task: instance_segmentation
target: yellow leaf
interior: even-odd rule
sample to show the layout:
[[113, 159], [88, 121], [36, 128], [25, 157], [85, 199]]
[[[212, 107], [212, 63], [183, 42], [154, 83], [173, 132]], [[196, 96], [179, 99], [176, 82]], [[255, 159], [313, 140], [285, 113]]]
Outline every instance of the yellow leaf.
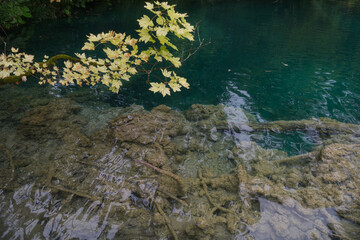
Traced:
[[154, 26], [154, 24], [150, 18], [146, 15], [142, 15], [144, 16], [140, 19], [138, 21], [141, 28], [146, 28]]
[[181, 66], [180, 58], [176, 57], [173, 57], [168, 60], [175, 66], [173, 67], [176, 67], [177, 68]]
[[160, 17], [157, 17], [156, 21], [159, 25], [163, 25], [165, 23], [165, 19], [163, 17], [159, 16]]
[[189, 85], [190, 86], [186, 79], [182, 77], [177, 77], [178, 82], [184, 87], [188, 89], [189, 89]]
[[86, 36], [88, 37], [88, 41], [92, 42], [96, 42], [101, 40], [101, 35], [94, 36], [96, 35], [92, 34], [88, 35], [90, 36]]
[[12, 47], [11, 50], [13, 53], [17, 53], [19, 49], [17, 48]]
[[71, 68], [72, 66], [72, 62], [68, 60], [64, 62], [66, 68]]
[[144, 28], [140, 30], [136, 30], [139, 32], [140, 39], [139, 40], [144, 42], [147, 43], [149, 41], [153, 42], [153, 40], [150, 34], [149, 35], [149, 30]]
[[119, 52], [109, 49], [111, 48], [107, 48], [102, 50], [106, 53], [107, 57], [111, 59], [115, 59], [119, 57]]
[[130, 68], [129, 67], [128, 72], [133, 75], [137, 73], [137, 72], [136, 68]]
[[147, 10], [151, 10], [155, 7], [154, 6], [152, 3], [146, 2], [144, 8], [149, 9]]
[[168, 29], [161, 27], [157, 27], [156, 30], [156, 35], [159, 36], [166, 36], [168, 32]]
[[80, 53], [75, 53], [76, 56], [81, 59], [86, 59], [86, 57], [85, 53], [79, 54]]
[[164, 98], [166, 95], [170, 95], [170, 89], [166, 87], [164, 83], [150, 83], [151, 87], [149, 90], [155, 93], [158, 92], [160, 92], [163, 96]]
[[95, 50], [95, 46], [93, 42], [86, 42], [82, 48], [81, 50]]
[[167, 69], [161, 69], [163, 76], [170, 78], [171, 76], [172, 71], [171, 73], [171, 71], [167, 71]]
[[171, 80], [169, 83], [169, 85], [174, 92], [181, 91], [181, 84], [180, 86], [177, 82], [176, 84], [176, 81]]

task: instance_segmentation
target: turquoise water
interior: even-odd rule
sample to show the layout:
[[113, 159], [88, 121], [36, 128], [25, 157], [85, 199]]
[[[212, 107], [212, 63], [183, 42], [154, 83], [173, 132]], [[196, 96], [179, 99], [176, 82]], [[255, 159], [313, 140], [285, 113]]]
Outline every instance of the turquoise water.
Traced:
[[[145, 84], [143, 79], [135, 79], [116, 95], [100, 87], [90, 90], [90, 94], [100, 95], [99, 99], [107, 101], [114, 106], [124, 106], [134, 103], [142, 105], [149, 109], [162, 103], [178, 109], [187, 109], [192, 103], [215, 104], [221, 103], [241, 107], [256, 115], [259, 120], [302, 119], [313, 117], [327, 117], [346, 122], [360, 123], [360, 83], [360, 5], [356, 3], [323, 1], [221, 1], [217, 2], [181, 1], [177, 2], [179, 11], [188, 12], [193, 23], [201, 21], [200, 27], [201, 37], [212, 44], [205, 47], [184, 64], [180, 72], [189, 79], [192, 88], [165, 98], [145, 90], [150, 86]], [[28, 52], [36, 55], [78, 52], [87, 34], [111, 30], [133, 34], [137, 24], [136, 20], [144, 13], [141, 1], [114, 4], [111, 9], [104, 6], [98, 6], [89, 14], [64, 20], [47, 21], [27, 26], [21, 34], [11, 37], [10, 45], [13, 44]]]
[[[188, 12], [191, 23], [200, 22], [200, 37], [211, 43], [201, 49], [182, 66], [178, 73], [188, 78], [191, 88], [164, 98], [149, 91], [144, 79], [137, 77], [123, 87], [118, 94], [111, 93], [105, 86], [84, 87], [40, 86], [32, 79], [18, 86], [2, 86], [0, 90], [0, 239], [173, 239], [172, 235], [164, 219], [168, 217], [179, 239], [355, 239], [359, 236], [359, 191], [360, 151], [359, 128], [360, 118], [360, 3], [348, 1], [215, 1], [176, 1], [180, 12]], [[111, 30], [135, 35], [136, 21], [144, 13], [142, 1], [121, 1], [111, 6], [96, 4], [91, 11], [82, 13], [69, 19], [60, 19], [26, 25], [21, 31], [9, 34], [8, 44], [37, 56], [79, 52], [88, 33], [96, 33]], [[307, 128], [287, 133], [273, 132], [269, 130], [249, 132], [251, 128], [270, 121], [311, 119]], [[185, 195], [179, 189], [180, 183], [135, 161], [146, 162], [177, 175], [184, 180], [188, 188]], [[320, 121], [321, 116], [352, 124], [340, 125], [339, 132], [322, 131], [321, 127], [336, 122]], [[316, 155], [285, 164], [281, 162], [289, 156], [311, 152]], [[163, 208], [164, 214], [160, 214], [159, 208]]]

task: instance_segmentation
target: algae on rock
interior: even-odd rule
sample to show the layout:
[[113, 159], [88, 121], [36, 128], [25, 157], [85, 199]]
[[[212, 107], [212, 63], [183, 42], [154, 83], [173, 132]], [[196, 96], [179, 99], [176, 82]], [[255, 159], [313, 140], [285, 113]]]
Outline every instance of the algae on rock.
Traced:
[[[97, 124], [94, 119], [86, 119], [81, 105], [69, 99], [57, 99], [45, 104], [35, 106], [24, 114], [17, 127], [16, 137], [18, 141], [13, 147], [7, 147], [13, 158], [16, 181], [5, 176], [11, 173], [11, 166], [1, 170], [1, 196], [5, 199], [16, 198], [17, 210], [27, 212], [19, 224], [24, 226], [40, 212], [43, 224], [34, 224], [47, 238], [77, 238], [84, 230], [96, 238], [146, 239], [153, 238], [206, 239], [225, 239], [236, 237], [261, 239], [263, 235], [275, 238], [288, 238], [301, 239], [308, 238], [329, 239], [335, 237], [351, 238], [351, 234], [336, 215], [335, 210], [342, 217], [358, 224], [359, 202], [360, 141], [358, 137], [358, 125], [341, 123], [327, 119], [264, 123], [257, 123], [255, 118], [240, 109], [219, 105], [215, 106], [193, 105], [188, 111], [180, 112], [161, 105], [149, 111], [135, 105], [122, 109], [118, 109], [108, 114], [107, 124], [100, 124], [97, 130], [86, 131], [86, 127], [90, 124], [92, 128]], [[257, 131], [288, 131], [305, 129], [319, 131], [324, 135], [319, 147], [313, 150], [313, 155], [290, 156], [282, 150], [261, 148], [253, 139]], [[3, 203], [0, 213], [9, 218], [15, 218], [17, 213], [8, 212], [3, 209], [10, 208], [10, 201]], [[5, 222], [0, 225], [0, 230], [9, 230], [8, 237], [17, 231]], [[10, 161], [0, 151], [0, 161]], [[34, 231], [26, 237], [36, 237]], [[70, 219], [78, 229], [69, 225]], [[245, 134], [238, 138], [234, 133]]]

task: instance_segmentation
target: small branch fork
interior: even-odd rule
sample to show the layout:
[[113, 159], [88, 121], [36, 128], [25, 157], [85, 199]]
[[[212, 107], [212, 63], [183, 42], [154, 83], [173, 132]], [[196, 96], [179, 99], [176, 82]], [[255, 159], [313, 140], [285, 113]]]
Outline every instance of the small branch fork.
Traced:
[[[186, 61], [195, 54], [203, 47], [208, 45], [212, 43], [210, 42], [205, 42], [204, 39], [201, 39], [200, 34], [200, 22], [195, 23], [195, 38], [197, 38], [197, 43], [198, 43], [195, 48], [194, 43], [194, 41], [190, 43], [189, 47], [185, 50], [182, 50], [180, 54], [180, 62], [183, 63]], [[173, 64], [163, 67], [156, 67], [157, 63], [159, 62], [155, 62], [151, 67], [150, 69], [145, 69], [144, 65], [141, 65], [141, 69], [137, 68], [138, 71], [142, 73], [139, 74], [146, 74], [147, 78], [146, 83], [150, 83], [150, 78], [152, 77], [156, 78], [161, 81], [166, 82], [166, 78], [164, 79], [161, 78], [152, 73], [155, 71], [168, 69], [174, 67], [174, 65]], [[149, 63], [144, 63], [147, 64]]]
[[180, 187], [181, 191], [182, 194], [185, 195], [187, 191], [186, 185], [185, 184], [181, 178], [177, 175], [173, 174], [173, 173], [156, 167], [147, 162], [141, 161], [143, 160], [135, 159], [133, 160], [136, 161], [136, 162], [151, 168], [156, 171], [160, 173], [168, 176], [172, 178], [177, 181]]
[[[197, 22], [195, 26], [196, 36], [198, 40], [198, 44], [195, 49], [194, 47], [194, 43], [192, 42], [189, 49], [182, 51], [181, 56], [181, 63], [185, 62], [187, 60], [193, 55], [197, 52], [199, 51], [199, 49], [207, 45], [211, 44], [211, 42], [204, 42], [204, 39], [201, 39], [200, 34], [200, 25], [199, 27], [200, 22]], [[188, 53], [186, 57], [184, 57], [185, 53]]]
[[[195, 26], [195, 36], [197, 39], [198, 44], [194, 47], [194, 42], [191, 43], [188, 49], [182, 51], [180, 55], [180, 62], [182, 63], [188, 60], [192, 56], [199, 51], [199, 49], [211, 43], [212, 42], [204, 42], [204, 39], [201, 39], [199, 29], [200, 29], [199, 25], [199, 21]], [[148, 65], [150, 63], [145, 63], [139, 66], [142, 68], [136, 67], [139, 74], [143, 74], [147, 75], [146, 83], [149, 83], [151, 78], [153, 77], [161, 81], [166, 83], [166, 79], [160, 77], [154, 74], [154, 70], [155, 71], [163, 69], [164, 70], [175, 66], [173, 64], [163, 67], [157, 67], [158, 61], [152, 64], [150, 69], [145, 69], [144, 64]], [[57, 61], [62, 60], [69, 60], [73, 62], [80, 62], [82, 61], [78, 58], [63, 54], [59, 54], [50, 58], [47, 62], [40, 62], [39, 64], [41, 65], [46, 63], [49, 66], [54, 66]], [[21, 82], [23, 76], [29, 77], [34, 75], [31, 68], [24, 75], [18, 76], [13, 75], [2, 79], [0, 79], [0, 86], [6, 84], [12, 84]], [[3, 43], [6, 44], [6, 42]]]

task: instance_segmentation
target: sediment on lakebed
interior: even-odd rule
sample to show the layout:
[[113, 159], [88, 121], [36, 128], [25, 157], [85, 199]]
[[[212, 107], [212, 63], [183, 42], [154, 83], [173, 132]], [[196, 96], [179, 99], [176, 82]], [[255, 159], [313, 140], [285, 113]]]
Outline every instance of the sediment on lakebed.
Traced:
[[[256, 118], [242, 109], [223, 105], [193, 105], [186, 111], [176, 111], [164, 105], [158, 106], [149, 111], [138, 105], [122, 108], [98, 109], [84, 106], [69, 98], [38, 101], [30, 106], [25, 99], [19, 97], [17, 102], [3, 103], [0, 116], [4, 116], [0, 130], [0, 212], [2, 220], [0, 226], [3, 238], [10, 238], [22, 234], [27, 237], [65, 238], [184, 239], [223, 239], [236, 237], [240, 239], [265, 239], [264, 236], [276, 239], [332, 238], [351, 239], [359, 233], [360, 217], [360, 126], [324, 118], [293, 121], [257, 122]], [[311, 151], [293, 156], [282, 150], [264, 148], [258, 143], [264, 132], [284, 133], [289, 131], [317, 133], [316, 143]]]

